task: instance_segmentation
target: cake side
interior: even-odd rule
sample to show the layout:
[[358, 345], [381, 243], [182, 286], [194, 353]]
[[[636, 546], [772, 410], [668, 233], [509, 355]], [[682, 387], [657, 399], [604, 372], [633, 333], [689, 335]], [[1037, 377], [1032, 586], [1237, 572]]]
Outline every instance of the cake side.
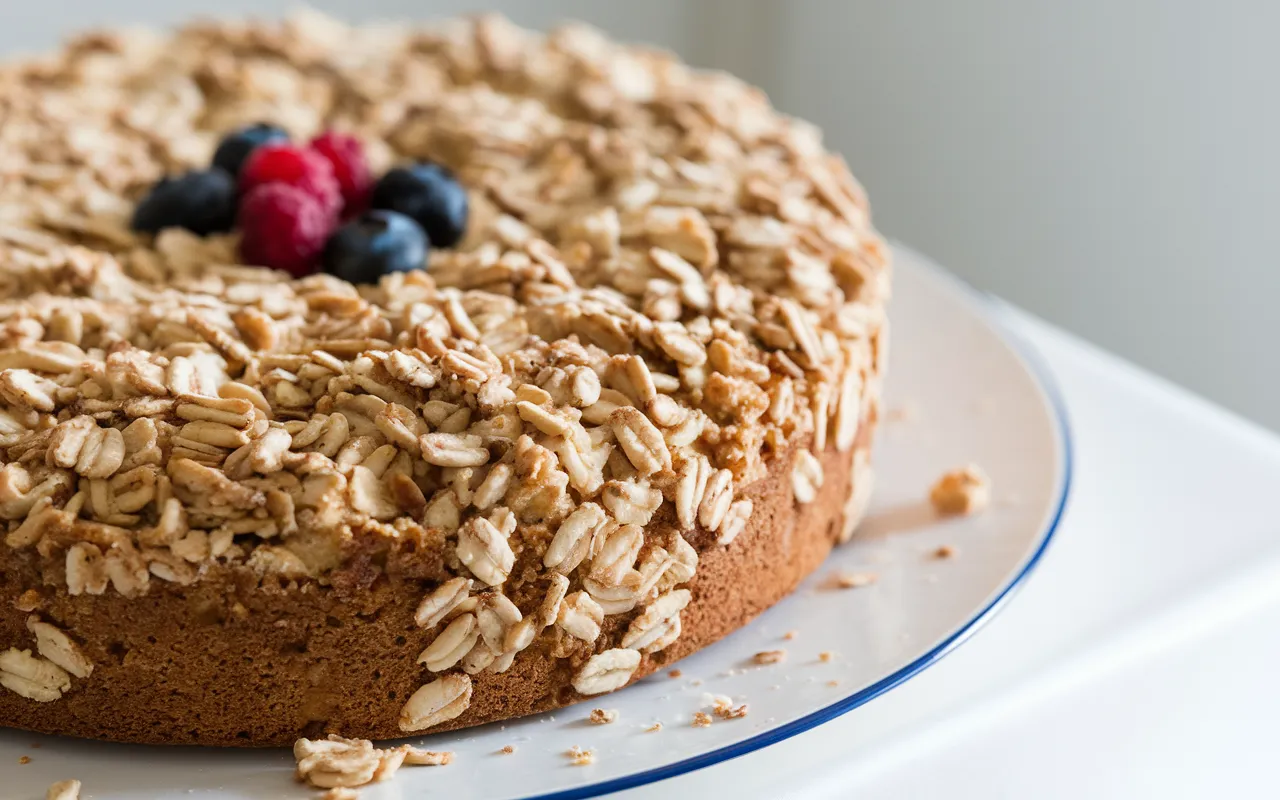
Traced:
[[[230, 746], [289, 746], [297, 737], [332, 733], [375, 740], [404, 737], [398, 721], [404, 699], [422, 684], [421, 668], [409, 657], [421, 635], [412, 618], [422, 590], [416, 583], [384, 584], [354, 599], [323, 591], [263, 593], [252, 575], [236, 575], [234, 568], [188, 591], [154, 591], [145, 605], [111, 593], [95, 598], [52, 597], [39, 610], [75, 629], [95, 667], [93, 678], [55, 703], [36, 704], [13, 693], [0, 693], [0, 718], [6, 725], [41, 732], [137, 743]], [[829, 451], [823, 459], [829, 478], [812, 503], [796, 506], [788, 476], [774, 472], [748, 491], [759, 510], [740, 537], [727, 548], [709, 547], [689, 588], [694, 597], [681, 614], [682, 633], [670, 647], [644, 656], [629, 682], [661, 669], [736, 630], [786, 595], [820, 563], [861, 510], [846, 508], [855, 484], [847, 455]], [[483, 672], [473, 677], [470, 707], [460, 716], [430, 729], [434, 732], [543, 712], [588, 698], [574, 690], [573, 679], [592, 649], [576, 648], [565, 654], [549, 636], [524, 651], [504, 673]], [[0, 604], [12, 605], [31, 576], [21, 567], [6, 571], [0, 583]], [[608, 620], [597, 647], [602, 650], [619, 646], [630, 621], [624, 616]], [[12, 640], [26, 634], [21, 615], [0, 615], [0, 636]], [[714, 541], [714, 536], [700, 530], [694, 538]]]
[[[730, 632], [784, 595], [850, 532], [869, 491], [869, 454], [886, 354], [889, 263], [858, 186], [812, 127], [775, 113], [758, 91], [726, 76], [693, 71], [662, 52], [621, 46], [574, 25], [539, 37], [492, 16], [428, 29], [345, 26], [307, 14], [281, 24], [194, 25], [169, 36], [86, 35], [52, 58], [0, 67], [0, 371], [0, 711], [0, 725], [133, 741], [271, 745], [318, 727], [372, 739], [454, 727], [542, 710], [619, 687]], [[443, 165], [467, 191], [470, 213], [461, 242], [431, 251], [429, 265], [360, 286], [323, 273], [298, 278], [249, 264], [240, 234], [131, 230], [137, 203], [161, 176], [207, 165], [220, 136], [266, 118], [300, 140], [337, 128], [362, 142], [375, 169], [417, 161]]]

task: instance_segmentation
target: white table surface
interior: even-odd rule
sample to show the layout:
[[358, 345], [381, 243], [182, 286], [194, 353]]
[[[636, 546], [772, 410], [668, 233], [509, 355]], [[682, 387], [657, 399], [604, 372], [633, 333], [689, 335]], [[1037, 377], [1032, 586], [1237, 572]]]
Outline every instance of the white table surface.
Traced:
[[1280, 790], [1274, 767], [1280, 709], [1280, 438], [1024, 314], [1013, 311], [1015, 329], [1043, 356], [1065, 397], [1074, 439], [1074, 483], [1063, 524], [1040, 565], [1009, 604], [967, 643], [919, 676], [835, 721], [745, 757], [617, 795], [631, 799], [683, 796], [915, 798], [1136, 798], [1277, 797]]

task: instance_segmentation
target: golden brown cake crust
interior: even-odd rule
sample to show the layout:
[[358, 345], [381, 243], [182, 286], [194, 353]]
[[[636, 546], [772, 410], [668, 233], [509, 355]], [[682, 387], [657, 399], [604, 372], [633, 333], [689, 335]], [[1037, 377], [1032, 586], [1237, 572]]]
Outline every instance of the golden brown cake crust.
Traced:
[[[54, 703], [36, 704], [13, 693], [0, 693], [0, 719], [12, 727], [88, 738], [145, 743], [238, 746], [288, 745], [301, 736], [330, 732], [358, 738], [383, 739], [404, 737], [396, 722], [405, 696], [422, 684], [422, 669], [406, 656], [416, 652], [424, 636], [411, 619], [421, 591], [414, 583], [383, 583], [352, 598], [325, 591], [268, 592], [248, 578], [238, 590], [232, 581], [209, 580], [191, 589], [154, 593], [142, 604], [114, 594], [75, 599], [60, 592], [40, 601], [39, 611], [82, 636], [88, 656], [96, 663], [94, 679]], [[799, 582], [818, 567], [851, 521], [845, 517], [853, 479], [849, 456], [830, 450], [822, 459], [828, 477], [814, 503], [795, 505], [788, 477], [777, 470], [748, 490], [758, 509], [747, 529], [728, 547], [705, 554], [689, 587], [695, 597], [683, 613], [683, 632], [673, 645], [644, 659], [632, 678], [633, 682], [733, 632], [792, 591]], [[472, 703], [464, 714], [431, 730], [445, 730], [545, 711], [585, 699], [570, 686], [580, 659], [558, 659], [532, 648], [502, 674], [483, 673], [475, 679]], [[14, 609], [30, 566], [20, 565], [0, 573], [0, 637], [16, 639], [25, 634], [25, 614]], [[618, 640], [631, 614], [611, 620], [601, 638]], [[231, 610], [238, 601], [247, 608], [243, 618]]]
[[[351, 28], [308, 13], [281, 23], [199, 23], [162, 36], [97, 34], [80, 37], [54, 56], [0, 66], [0, 625], [0, 725], [131, 741], [263, 745], [326, 729], [376, 739], [504, 719], [613, 690], [740, 627], [812, 571], [834, 541], [846, 541], [870, 494], [869, 452], [885, 365], [890, 265], [859, 186], [812, 126], [777, 113], [758, 90], [648, 48], [619, 45], [580, 25], [535, 35], [494, 16], [440, 25]], [[322, 272], [299, 278], [247, 263], [240, 230], [199, 236], [183, 229], [132, 230], [130, 214], [161, 176], [207, 168], [214, 145], [232, 129], [261, 120], [281, 125], [300, 144], [325, 131], [347, 132], [365, 149], [373, 170], [429, 161], [452, 172], [471, 206], [464, 237], [422, 266], [357, 285]]]

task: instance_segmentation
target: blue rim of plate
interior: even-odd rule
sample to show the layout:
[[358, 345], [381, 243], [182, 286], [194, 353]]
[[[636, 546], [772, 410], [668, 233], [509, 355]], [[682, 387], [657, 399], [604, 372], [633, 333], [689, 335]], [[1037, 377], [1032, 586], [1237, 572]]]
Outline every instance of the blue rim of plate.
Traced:
[[1046, 552], [1060, 525], [1071, 489], [1074, 462], [1071, 429], [1064, 400], [1051, 370], [1037, 350], [1007, 323], [1011, 315], [1005, 302], [993, 294], [978, 289], [936, 265], [930, 260], [895, 242], [894, 249], [907, 252], [921, 262], [921, 266], [937, 277], [951, 283], [974, 302], [983, 317], [1033, 376], [1057, 423], [1057, 431], [1061, 446], [1061, 482], [1056, 503], [1038, 545], [1016, 574], [970, 619], [916, 659], [870, 685], [814, 712], [744, 740], [689, 758], [651, 769], [590, 784], [527, 797], [523, 800], [574, 800], [599, 796], [655, 783], [740, 757], [793, 737], [847, 713], [898, 686], [939, 661], [968, 639], [995, 616], [1022, 585]]

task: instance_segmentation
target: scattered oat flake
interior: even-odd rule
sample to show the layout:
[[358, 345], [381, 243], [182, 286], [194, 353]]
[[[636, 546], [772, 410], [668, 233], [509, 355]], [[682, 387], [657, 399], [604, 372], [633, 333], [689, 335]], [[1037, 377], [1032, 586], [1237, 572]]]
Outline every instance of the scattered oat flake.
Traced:
[[723, 696], [718, 696], [713, 711], [717, 717], [726, 720], [736, 719], [746, 716], [748, 709], [747, 704], [742, 704], [735, 707], [730, 699]]
[[712, 722], [712, 717], [704, 712], [699, 711], [694, 713], [692, 720], [692, 727], [699, 728], [709, 727]]
[[868, 586], [877, 582], [879, 576], [875, 573], [867, 572], [859, 572], [855, 573], [841, 573], [836, 576], [834, 580], [836, 586], [843, 589], [860, 588]]
[[21, 765], [25, 765], [31, 763], [31, 757], [24, 755], [19, 757], [18, 762]]
[[827, 682], [827, 686], [831, 687], [835, 687], [839, 685], [839, 681], [834, 679]]
[[650, 726], [644, 729], [644, 732], [649, 733], [658, 732], [662, 730], [663, 726], [662, 722], [659, 721], [654, 723]]
[[594, 751], [589, 749], [585, 750], [575, 745], [568, 750], [565, 755], [569, 758], [572, 766], [585, 766], [593, 764], [595, 759]]
[[615, 722], [618, 718], [619, 714], [617, 710], [609, 709], [595, 708], [590, 712], [589, 721], [594, 724], [607, 724]]
[[824, 651], [819, 653], [819, 661], [826, 663], [832, 661], [834, 657], [833, 653], [828, 651]]
[[782, 662], [786, 657], [786, 651], [781, 649], [762, 651], [755, 654], [754, 659], [755, 663], [762, 665], [776, 664]]
[[81, 787], [80, 780], [70, 779], [56, 782], [49, 787], [46, 793], [46, 800], [79, 800]]
[[358, 800], [359, 794], [356, 790], [344, 787], [335, 787], [326, 792], [322, 797], [322, 800]]
[[675, 679], [682, 677], [683, 673], [680, 669], [672, 669], [668, 674], [669, 677]]
[[991, 491], [991, 482], [983, 470], [975, 464], [969, 464], [964, 467], [946, 472], [931, 488], [929, 496], [931, 503], [937, 512], [944, 515], [968, 515], [977, 513], [986, 508], [990, 501]]
[[798, 635], [798, 631], [792, 630], [785, 633], [782, 638], [787, 641], [791, 641], [795, 639]]
[[935, 549], [932, 554], [934, 558], [942, 560], [949, 559], [955, 557], [958, 553], [957, 549], [951, 545], [942, 545]]
[[506, 745], [497, 752], [500, 754], [512, 754], [516, 752], [516, 748], [512, 745]]

